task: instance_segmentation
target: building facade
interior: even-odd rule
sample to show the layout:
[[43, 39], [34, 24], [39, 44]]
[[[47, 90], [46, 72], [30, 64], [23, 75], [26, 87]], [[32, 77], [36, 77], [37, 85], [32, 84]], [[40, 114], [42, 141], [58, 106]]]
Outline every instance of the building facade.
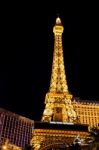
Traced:
[[8, 139], [10, 143], [16, 145], [20, 147], [26, 147], [24, 146], [30, 143], [30, 140], [32, 136], [32, 129], [34, 125], [34, 121], [25, 117], [21, 116], [11, 112], [4, 109], [0, 108], [0, 144], [4, 143], [7, 139]]
[[83, 124], [87, 124], [91, 127], [98, 127], [99, 125], [99, 102], [84, 100], [76, 100], [72, 102], [73, 105], [76, 113], [78, 117], [79, 121], [79, 123]]

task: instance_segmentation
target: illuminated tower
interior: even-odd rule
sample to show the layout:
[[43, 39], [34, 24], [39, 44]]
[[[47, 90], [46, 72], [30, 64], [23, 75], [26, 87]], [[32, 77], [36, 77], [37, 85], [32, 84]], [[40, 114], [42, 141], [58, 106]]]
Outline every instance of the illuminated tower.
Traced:
[[62, 23], [61, 24], [61, 20], [59, 17], [56, 19], [56, 23], [53, 29], [54, 35], [54, 48], [53, 59], [52, 70], [50, 86], [49, 91], [46, 95], [45, 100], [45, 109], [43, 113], [42, 120], [42, 121], [47, 122], [53, 121], [62, 122], [74, 122], [76, 119], [76, 114], [73, 108], [73, 105], [71, 104], [72, 96], [69, 92], [66, 77], [65, 73], [64, 60], [63, 55], [62, 38], [62, 34], [64, 29]]
[[45, 101], [45, 108], [43, 114], [42, 119], [40, 122], [34, 121], [34, 127], [32, 133], [32, 138], [30, 142], [31, 145], [34, 150], [50, 150], [69, 149], [69, 146], [73, 144], [75, 141], [79, 140], [79, 142], [83, 145], [84, 143], [86, 147], [86, 141], [94, 139], [90, 136], [88, 125], [78, 123], [76, 113], [73, 107], [74, 105], [73, 97], [69, 92], [66, 78], [65, 71], [63, 55], [62, 40], [62, 34], [64, 29], [61, 22], [60, 18], [59, 17], [56, 19], [56, 23], [53, 29], [55, 41], [54, 42], [54, 48], [53, 59], [52, 70], [50, 86], [48, 93], [46, 94]]

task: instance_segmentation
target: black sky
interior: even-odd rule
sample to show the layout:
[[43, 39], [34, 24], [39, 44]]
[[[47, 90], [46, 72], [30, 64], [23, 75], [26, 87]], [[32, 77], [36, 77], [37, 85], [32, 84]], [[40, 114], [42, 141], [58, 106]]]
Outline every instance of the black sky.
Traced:
[[98, 44], [97, 35], [97, 16], [93, 8], [93, 7], [85, 9], [85, 6], [82, 10], [79, 5], [75, 4], [63, 4], [56, 6], [55, 4], [54, 6], [47, 4], [44, 5], [39, 3], [35, 5], [31, 4], [20, 3], [16, 4], [9, 4], [3, 5], [1, 16], [1, 29], [0, 60], [0, 106], [13, 112], [23, 115], [32, 119], [39, 120], [42, 114], [44, 106], [44, 101], [45, 95], [49, 88], [51, 71], [52, 60], [53, 52], [53, 45], [54, 41], [52, 32], [56, 17], [58, 12], [62, 20], [64, 26], [63, 41], [64, 54], [66, 73], [70, 92], [76, 97], [80, 97], [82, 99], [96, 100], [99, 101], [99, 89], [98, 87], [99, 83], [98, 62], [99, 58], [97, 53], [99, 48]]

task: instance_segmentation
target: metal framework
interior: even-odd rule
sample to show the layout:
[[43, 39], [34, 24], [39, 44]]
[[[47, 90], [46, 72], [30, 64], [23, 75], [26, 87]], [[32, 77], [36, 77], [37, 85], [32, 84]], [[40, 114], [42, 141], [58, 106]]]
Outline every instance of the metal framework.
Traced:
[[[39, 124], [39, 126], [35, 125], [35, 127], [33, 131], [33, 137], [31, 141], [31, 145], [33, 146], [34, 150], [46, 150], [52, 148], [67, 148], [74, 142], [76, 142], [75, 138], [78, 137], [84, 142], [87, 140], [85, 139], [91, 139], [91, 136], [89, 132], [88, 131], [88, 126], [76, 124], [60, 124], [62, 125], [57, 124], [53, 124], [47, 123], [49, 124], [44, 123], [46, 124], [40, 122], [40, 123], [37, 123], [38, 124]], [[36, 121], [35, 123], [36, 124]]]
[[44, 111], [42, 118], [42, 121], [46, 122], [54, 121], [69, 122], [73, 122], [77, 119], [76, 112], [75, 113], [72, 103], [71, 105], [72, 96], [69, 91], [68, 88], [65, 72], [65, 69], [63, 56], [62, 39], [62, 34], [64, 29], [60, 19], [59, 16], [56, 20], [56, 23], [53, 29], [55, 39], [54, 46], [53, 60], [52, 69], [51, 79], [49, 91], [46, 95], [45, 102], [46, 105]]
[[[42, 118], [41, 122], [44, 123], [42, 122], [48, 123], [48, 128], [39, 126], [39, 128], [34, 127], [33, 132], [33, 136], [31, 140], [31, 146], [32, 146], [34, 150], [47, 150], [53, 148], [53, 149], [62, 148], [68, 149], [69, 145], [73, 143], [75, 137], [79, 135], [82, 140], [80, 142], [91, 138], [91, 136], [88, 129], [83, 128], [83, 126], [84, 122], [86, 125], [87, 123], [92, 126], [94, 124], [96, 127], [99, 122], [99, 105], [96, 107], [94, 107], [95, 112], [97, 112], [97, 120], [95, 123], [91, 123], [93, 122], [90, 118], [91, 122], [89, 121], [85, 122], [84, 118], [82, 116], [80, 112], [79, 114], [79, 109], [83, 109], [83, 114], [85, 110], [91, 112], [89, 108], [89, 107], [93, 108], [92, 107], [89, 103], [88, 107], [84, 105], [77, 106], [77, 103], [72, 94], [69, 92], [66, 78], [64, 62], [63, 56], [62, 39], [62, 34], [64, 29], [60, 19], [59, 16], [56, 20], [56, 23], [53, 29], [54, 35], [54, 48], [53, 59], [52, 70], [50, 86], [48, 93], [46, 94], [45, 101], [45, 107]], [[56, 130], [57, 126], [54, 127], [50, 124], [54, 122], [59, 124], [56, 125], [59, 125], [61, 123], [73, 123], [73, 128], [76, 125], [77, 128], [74, 128], [70, 129], [71, 126], [65, 126], [69, 129], [62, 130], [61, 127], [64, 125], [59, 126], [58, 130], [57, 128]], [[86, 119], [88, 120], [89, 116], [89, 113]], [[81, 124], [77, 125], [78, 121]], [[82, 131], [81, 128], [82, 128], [84, 129]], [[91, 141], [93, 140], [92, 138]]]

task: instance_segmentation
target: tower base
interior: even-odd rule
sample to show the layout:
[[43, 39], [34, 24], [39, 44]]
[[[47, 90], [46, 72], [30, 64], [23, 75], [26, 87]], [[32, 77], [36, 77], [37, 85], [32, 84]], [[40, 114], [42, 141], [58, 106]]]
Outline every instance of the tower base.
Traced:
[[34, 125], [33, 133], [33, 137], [31, 141], [31, 144], [34, 149], [35, 150], [41, 150], [62, 149], [69, 149], [69, 148], [72, 144], [76, 144], [76, 142], [84, 147], [85, 146], [86, 148], [87, 144], [84, 142], [87, 141], [89, 140], [87, 139], [91, 139], [91, 136], [89, 132], [88, 131], [88, 126], [86, 125], [68, 123], [54, 122], [47, 123], [45, 122], [35, 122]]

